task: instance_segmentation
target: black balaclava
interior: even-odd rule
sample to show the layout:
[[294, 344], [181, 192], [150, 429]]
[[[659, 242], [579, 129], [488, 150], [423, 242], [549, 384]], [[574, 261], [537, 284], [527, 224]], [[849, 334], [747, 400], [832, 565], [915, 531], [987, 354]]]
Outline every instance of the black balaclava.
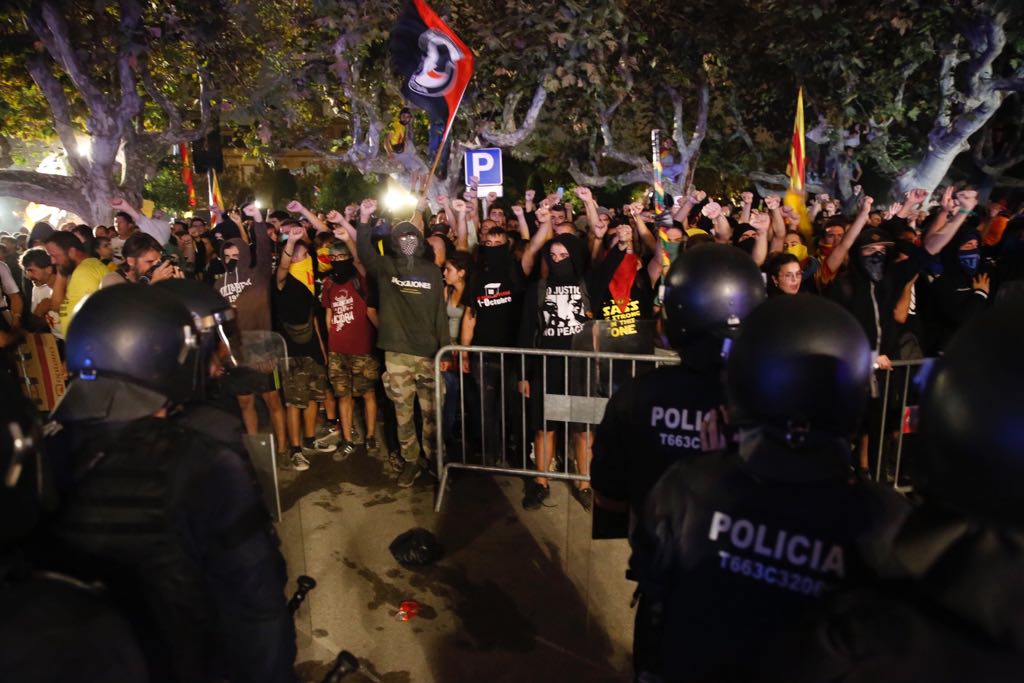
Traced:
[[504, 245], [490, 246], [478, 245], [478, 254], [483, 267], [487, 272], [491, 272], [502, 276], [512, 262], [512, 256], [509, 243]]
[[887, 252], [874, 252], [866, 256], [858, 253], [856, 262], [861, 271], [873, 282], [878, 283], [883, 279], [888, 255]]

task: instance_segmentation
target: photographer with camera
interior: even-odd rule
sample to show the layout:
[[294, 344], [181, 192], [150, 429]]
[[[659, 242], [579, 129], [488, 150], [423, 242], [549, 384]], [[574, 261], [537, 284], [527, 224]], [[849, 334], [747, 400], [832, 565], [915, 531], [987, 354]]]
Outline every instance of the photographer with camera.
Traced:
[[101, 289], [120, 284], [128, 283], [147, 284], [164, 280], [184, 277], [177, 264], [177, 259], [163, 253], [156, 239], [146, 233], [135, 232], [124, 243], [122, 251], [124, 262], [114, 271], [104, 277], [100, 285]]

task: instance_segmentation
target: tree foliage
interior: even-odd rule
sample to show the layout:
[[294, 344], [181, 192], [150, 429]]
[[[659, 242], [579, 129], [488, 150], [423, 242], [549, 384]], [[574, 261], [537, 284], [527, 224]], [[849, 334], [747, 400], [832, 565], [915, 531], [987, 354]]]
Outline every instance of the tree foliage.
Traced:
[[[864, 150], [879, 171], [892, 177], [915, 170], [939, 142], [959, 155], [962, 134], [986, 136], [958, 122], [992, 116], [1006, 92], [1024, 88], [1024, 39], [1015, 5], [999, 0], [956, 0], [944, 4], [913, 0], [698, 0], [686, 3], [625, 3], [620, 0], [500, 0], [496, 3], [450, 0], [434, 6], [476, 52], [477, 71], [455, 123], [448, 187], [458, 184], [460, 152], [471, 146], [498, 145], [548, 175], [617, 188], [650, 177], [650, 129], [659, 128], [675, 141], [687, 169], [730, 190], [754, 169], [778, 174], [784, 168], [797, 86], [804, 86], [809, 127], [822, 115], [837, 132], [853, 124], [869, 124], [873, 133]], [[360, 173], [394, 173], [403, 170], [380, 149], [384, 129], [400, 108], [399, 80], [389, 69], [387, 39], [403, 0], [117, 0], [19, 0], [0, 9], [0, 170], [0, 193], [56, 204], [98, 221], [111, 194], [140, 195], [173, 145], [196, 138], [218, 123], [254, 155], [270, 158], [284, 149], [307, 148]], [[65, 147], [69, 176], [47, 178], [13, 166], [18, 143], [45, 139]], [[988, 151], [984, 156], [1002, 164], [1016, 156]], [[425, 127], [421, 122], [419, 148], [425, 149]]]

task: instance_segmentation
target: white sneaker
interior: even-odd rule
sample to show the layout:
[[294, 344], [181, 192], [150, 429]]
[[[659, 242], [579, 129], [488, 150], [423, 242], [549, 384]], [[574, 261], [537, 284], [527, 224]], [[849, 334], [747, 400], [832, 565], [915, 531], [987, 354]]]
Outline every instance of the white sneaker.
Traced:
[[293, 452], [291, 456], [292, 468], [297, 471], [305, 471], [309, 469], [310, 465], [309, 460], [300, 452]]

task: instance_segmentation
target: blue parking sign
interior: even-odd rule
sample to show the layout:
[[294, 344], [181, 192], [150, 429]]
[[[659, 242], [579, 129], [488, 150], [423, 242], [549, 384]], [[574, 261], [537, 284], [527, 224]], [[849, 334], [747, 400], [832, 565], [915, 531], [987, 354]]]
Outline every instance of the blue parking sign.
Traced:
[[500, 148], [466, 150], [465, 177], [466, 186], [470, 185], [470, 177], [475, 176], [479, 177], [479, 186], [502, 186], [502, 157]]

